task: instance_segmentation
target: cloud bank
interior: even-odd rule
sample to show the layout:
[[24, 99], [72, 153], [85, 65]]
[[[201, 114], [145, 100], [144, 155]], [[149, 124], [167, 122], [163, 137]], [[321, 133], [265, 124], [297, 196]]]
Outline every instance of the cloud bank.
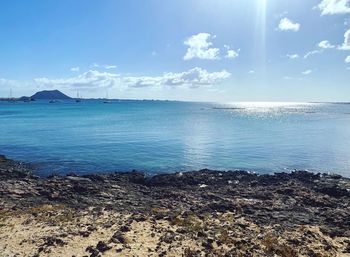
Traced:
[[208, 72], [207, 70], [196, 67], [187, 71], [178, 73], [169, 72], [159, 76], [124, 76], [117, 74], [92, 70], [85, 72], [75, 77], [59, 79], [39, 78], [34, 80], [35, 84], [43, 88], [68, 88], [92, 90], [105, 89], [114, 87], [119, 89], [146, 88], [159, 88], [168, 87], [172, 88], [177, 87], [198, 88], [204, 86], [211, 86], [219, 84], [224, 80], [229, 78], [231, 74], [225, 70], [217, 72]]
[[65, 88], [90, 89], [98, 89], [109, 88], [115, 86], [119, 80], [120, 75], [106, 72], [100, 72], [95, 70], [91, 70], [74, 77], [57, 79], [42, 78], [38, 78], [34, 80], [35, 84], [43, 88]]

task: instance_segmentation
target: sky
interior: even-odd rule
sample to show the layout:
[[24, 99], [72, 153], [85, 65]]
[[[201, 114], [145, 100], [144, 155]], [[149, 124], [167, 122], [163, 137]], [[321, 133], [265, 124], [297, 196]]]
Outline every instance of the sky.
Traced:
[[31, 95], [37, 91], [57, 89], [71, 96], [76, 96], [78, 92], [83, 97], [105, 97], [125, 99], [156, 99], [227, 102], [244, 101], [350, 101], [350, 0], [296, 0], [292, 1], [270, 0], [143, 0], [34, 0], [30, 1], [14, 0], [1, 0], [0, 5], [0, 96], [7, 98], [12, 90], [13, 96]]

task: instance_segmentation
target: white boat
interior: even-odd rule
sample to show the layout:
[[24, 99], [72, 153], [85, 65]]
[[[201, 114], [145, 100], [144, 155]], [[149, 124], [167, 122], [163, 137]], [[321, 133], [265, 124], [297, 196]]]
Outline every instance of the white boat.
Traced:
[[104, 101], [103, 102], [103, 103], [108, 104], [113, 102], [109, 100], [108, 91], [106, 93], [106, 97]]
[[77, 91], [77, 98], [74, 100], [78, 103], [81, 102], [81, 99], [79, 95], [79, 91]]

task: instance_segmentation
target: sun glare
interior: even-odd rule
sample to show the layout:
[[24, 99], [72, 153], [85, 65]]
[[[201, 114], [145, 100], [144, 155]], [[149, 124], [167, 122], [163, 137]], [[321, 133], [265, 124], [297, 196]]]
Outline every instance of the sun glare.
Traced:
[[266, 29], [267, 23], [266, 25], [267, 13], [267, 0], [259, 0], [257, 1], [256, 14], [255, 36], [256, 41], [255, 42], [255, 48], [257, 60], [257, 64], [262, 70], [263, 74], [265, 73], [266, 53]]

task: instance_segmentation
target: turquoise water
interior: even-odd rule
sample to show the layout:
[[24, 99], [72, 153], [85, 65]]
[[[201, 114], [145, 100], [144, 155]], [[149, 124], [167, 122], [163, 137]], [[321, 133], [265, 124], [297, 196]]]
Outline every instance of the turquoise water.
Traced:
[[16, 103], [0, 102], [0, 153], [12, 158], [33, 163], [40, 174], [103, 171], [129, 171], [134, 169], [154, 173], [168, 172], [206, 168], [227, 170], [232, 169], [242, 169], [263, 172], [288, 171], [295, 169], [308, 169], [313, 171], [334, 172], [350, 177], [350, 104], [260, 103], [235, 103], [229, 104], [172, 102], [160, 101], [114, 101], [108, 105], [96, 100], [86, 100], [80, 103], [64, 102], [51, 104], [46, 101], [39, 101], [28, 103]]

